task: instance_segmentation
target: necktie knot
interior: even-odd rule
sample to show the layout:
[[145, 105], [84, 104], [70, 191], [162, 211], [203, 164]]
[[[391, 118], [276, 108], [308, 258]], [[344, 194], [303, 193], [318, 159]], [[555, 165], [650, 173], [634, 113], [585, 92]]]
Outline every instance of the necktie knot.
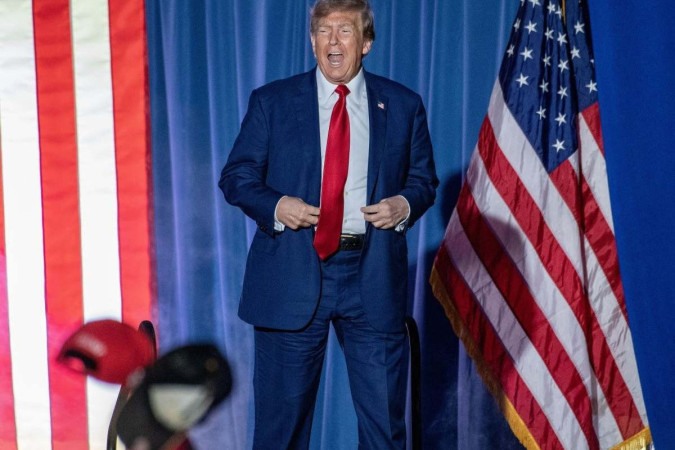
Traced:
[[345, 97], [348, 93], [349, 95], [350, 91], [349, 88], [345, 85], [341, 84], [336, 87], [335, 92], [341, 97]]

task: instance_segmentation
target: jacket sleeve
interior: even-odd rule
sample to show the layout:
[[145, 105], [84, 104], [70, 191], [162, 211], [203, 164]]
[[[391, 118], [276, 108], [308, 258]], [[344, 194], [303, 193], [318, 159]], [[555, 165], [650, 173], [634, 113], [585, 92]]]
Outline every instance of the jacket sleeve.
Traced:
[[431, 140], [429, 133], [425, 109], [422, 100], [418, 97], [417, 105], [414, 114], [411, 137], [409, 167], [404, 188], [400, 193], [410, 204], [410, 215], [406, 224], [406, 228], [411, 227], [434, 202], [436, 189], [439, 183], [436, 174]]
[[267, 186], [266, 179], [269, 160], [270, 136], [269, 124], [265, 111], [263, 100], [258, 91], [254, 90], [250, 97], [247, 112], [243, 120], [239, 134], [236, 139], [227, 161], [222, 171], [218, 185], [222, 191], [227, 202], [242, 209], [244, 213], [256, 222], [261, 230], [271, 235], [274, 233], [274, 213], [277, 203], [283, 194]]

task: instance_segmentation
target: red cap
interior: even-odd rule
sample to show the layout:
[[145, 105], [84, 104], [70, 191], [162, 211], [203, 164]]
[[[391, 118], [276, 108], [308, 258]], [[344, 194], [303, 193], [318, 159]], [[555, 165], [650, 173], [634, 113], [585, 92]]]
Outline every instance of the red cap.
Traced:
[[155, 350], [153, 341], [144, 333], [126, 324], [113, 320], [106, 319], [92, 322], [85, 324], [66, 340], [62, 347], [58, 358], [59, 362], [76, 371], [110, 383], [125, 384], [129, 376], [140, 368], [144, 368], [152, 364], [155, 358]]

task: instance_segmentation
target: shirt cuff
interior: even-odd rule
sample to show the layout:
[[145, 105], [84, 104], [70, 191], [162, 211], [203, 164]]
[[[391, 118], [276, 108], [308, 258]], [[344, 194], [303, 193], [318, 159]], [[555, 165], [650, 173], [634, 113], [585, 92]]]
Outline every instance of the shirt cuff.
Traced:
[[282, 196], [277, 203], [275, 207], [274, 214], [274, 231], [277, 232], [283, 232], [285, 229], [285, 225], [278, 220], [277, 217], [277, 211], [279, 204], [280, 200], [288, 196]]
[[411, 211], [410, 205], [406, 198], [402, 195], [398, 195], [398, 197], [400, 197], [404, 199], [408, 207], [408, 213], [406, 217], [397, 225], [396, 224], [395, 231], [397, 232], [401, 232], [405, 231]]

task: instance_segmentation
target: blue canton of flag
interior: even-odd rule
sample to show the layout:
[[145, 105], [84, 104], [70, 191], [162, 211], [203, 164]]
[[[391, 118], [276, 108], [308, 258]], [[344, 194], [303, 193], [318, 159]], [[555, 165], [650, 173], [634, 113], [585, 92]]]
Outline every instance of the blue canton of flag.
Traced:
[[567, 27], [570, 40], [570, 56], [575, 80], [578, 111], [583, 111], [590, 106], [598, 101], [598, 93], [597, 84], [595, 80], [594, 58], [590, 44], [590, 25], [586, 19], [589, 16], [585, 10], [585, 4], [580, 1], [568, 4], [566, 9]]
[[535, 149], [547, 171], [551, 172], [577, 150], [577, 141], [573, 122], [578, 110], [575, 104], [571, 72], [573, 55], [570, 51], [570, 39], [563, 23], [563, 12], [558, 2], [551, 2], [545, 7], [537, 0], [522, 0], [518, 15], [515, 21], [503, 64], [500, 69], [499, 78], [506, 101], [515, 118]]

